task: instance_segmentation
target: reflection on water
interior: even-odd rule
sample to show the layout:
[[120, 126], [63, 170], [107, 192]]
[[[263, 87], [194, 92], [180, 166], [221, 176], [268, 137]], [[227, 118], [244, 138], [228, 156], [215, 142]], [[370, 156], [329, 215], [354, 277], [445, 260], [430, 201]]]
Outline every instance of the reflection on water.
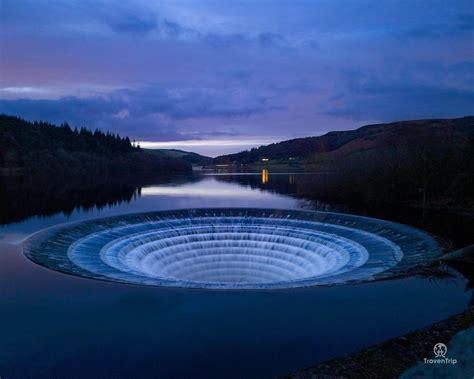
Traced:
[[69, 215], [80, 209], [86, 211], [108, 207], [113, 207], [122, 203], [128, 203], [140, 196], [141, 187], [128, 183], [120, 183], [106, 184], [98, 186], [85, 183], [67, 182], [59, 183], [54, 186], [45, 187], [27, 186], [17, 182], [0, 182], [0, 225], [21, 221], [32, 216], [51, 216], [59, 212]]
[[257, 197], [262, 195], [258, 192], [249, 188], [244, 189], [240, 186], [230, 183], [219, 181], [212, 177], [202, 177], [200, 181], [196, 182], [182, 184], [178, 186], [172, 185], [161, 185], [149, 186], [141, 188], [141, 196], [170, 196], [174, 197], [185, 196], [214, 197], [228, 197], [235, 196], [244, 198]]
[[96, 191], [76, 191], [71, 194], [58, 194], [58, 199], [54, 192], [38, 198], [26, 196], [22, 198], [23, 204], [18, 211], [14, 208], [19, 202], [4, 200], [5, 207], [1, 209], [2, 219], [11, 222], [0, 229], [0, 240], [19, 241], [29, 234], [44, 228], [60, 223], [134, 212], [146, 212], [156, 210], [164, 210], [203, 207], [241, 207], [282, 208], [299, 209], [301, 205], [298, 199], [273, 192], [267, 192], [251, 186], [243, 186], [234, 182], [224, 181], [212, 176], [193, 177], [181, 178], [175, 182], [131, 188], [124, 187], [106, 188], [101, 188]]
[[264, 173], [222, 173], [214, 176], [217, 180], [276, 194], [289, 196], [302, 200], [305, 208], [356, 214], [390, 220], [409, 225], [428, 231], [443, 239], [453, 248], [460, 248], [474, 243], [474, 218], [472, 212], [452, 210], [444, 210], [420, 208], [400, 205], [388, 207], [361, 205], [350, 201], [338, 203], [328, 203], [326, 199], [322, 201], [318, 194], [334, 190], [334, 182], [337, 181], [338, 176], [334, 174], [322, 173], [274, 173], [268, 172], [268, 180], [264, 183]]
[[[55, 223], [128, 212], [191, 207], [218, 206], [228, 198], [233, 198], [235, 202], [231, 206], [252, 206], [254, 200], [257, 207], [288, 208], [300, 208], [353, 213], [391, 220], [421, 228], [447, 240], [457, 249], [473, 242], [474, 218], [467, 213], [445, 212], [408, 207], [386, 208], [359, 208], [342, 204], [330, 204], [321, 200], [315, 195], [308, 198], [308, 188], [315, 187], [324, 188], [335, 179], [333, 174], [282, 173], [271, 173], [265, 168], [261, 172], [247, 173], [232, 173], [228, 172], [181, 177], [165, 183], [154, 183], [143, 185], [135, 185], [128, 183], [117, 183], [97, 187], [76, 183], [62, 183], [39, 192], [16, 184], [12, 185], [4, 184], [0, 185], [0, 227], [0, 233], [12, 230], [11, 223], [17, 223], [29, 230], [50, 226]], [[164, 202], [155, 200], [162, 198], [168, 200]], [[34, 217], [26, 223], [21, 221]]]
[[269, 177], [268, 171], [267, 169], [263, 169], [262, 172], [262, 184], [264, 184], [268, 183]]
[[[161, 289], [96, 281], [65, 275], [42, 268], [28, 261], [22, 254], [21, 245], [7, 243], [41, 229], [59, 223], [135, 212], [204, 207], [246, 207], [299, 209], [309, 204], [301, 200], [301, 190], [310, 181], [324, 185], [324, 177], [267, 173], [267, 183], [262, 183], [262, 172], [252, 174], [204, 176], [184, 178], [176, 181], [143, 186], [123, 185], [85, 190], [78, 186], [58, 185], [47, 193], [1, 187], [0, 217], [5, 226], [0, 229], [0, 376], [7, 378], [43, 377], [76, 378], [105, 377], [138, 377], [268, 378], [282, 375], [321, 361], [346, 354], [440, 320], [465, 309], [470, 299], [470, 293], [464, 291], [467, 282], [461, 278], [451, 282], [433, 282], [427, 279], [414, 278], [334, 288], [311, 288], [300, 290], [269, 292], [239, 292], [223, 293]], [[462, 224], [433, 216], [424, 218], [427, 230], [441, 224], [447, 234], [450, 227], [462, 232]], [[408, 218], [415, 225], [421, 217], [416, 213]], [[393, 211], [386, 218], [395, 218]]]
[[288, 181], [290, 185], [294, 184], [295, 182], [295, 174], [291, 173], [288, 176]]

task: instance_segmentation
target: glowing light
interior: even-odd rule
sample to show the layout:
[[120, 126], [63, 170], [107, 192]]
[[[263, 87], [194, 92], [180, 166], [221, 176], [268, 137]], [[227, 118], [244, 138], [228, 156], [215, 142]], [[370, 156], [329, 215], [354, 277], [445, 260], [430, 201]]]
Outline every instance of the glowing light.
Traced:
[[268, 183], [269, 179], [268, 169], [267, 171], [267, 169], [263, 169], [262, 172], [262, 184], [264, 184]]

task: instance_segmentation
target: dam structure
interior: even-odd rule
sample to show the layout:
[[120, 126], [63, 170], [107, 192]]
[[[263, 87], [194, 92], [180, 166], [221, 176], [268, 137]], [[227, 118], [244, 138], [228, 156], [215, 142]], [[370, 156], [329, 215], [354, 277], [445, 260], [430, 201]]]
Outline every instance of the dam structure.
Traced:
[[339, 213], [274, 209], [236, 208], [205, 208], [131, 214], [67, 224], [43, 231], [30, 238], [25, 244], [24, 253], [32, 261], [53, 270], [88, 278], [136, 284], [170, 287], [212, 289], [269, 289], [348, 284], [385, 278], [401, 273], [418, 264], [428, 262], [441, 255], [441, 248], [432, 235], [405, 225], [377, 219]]

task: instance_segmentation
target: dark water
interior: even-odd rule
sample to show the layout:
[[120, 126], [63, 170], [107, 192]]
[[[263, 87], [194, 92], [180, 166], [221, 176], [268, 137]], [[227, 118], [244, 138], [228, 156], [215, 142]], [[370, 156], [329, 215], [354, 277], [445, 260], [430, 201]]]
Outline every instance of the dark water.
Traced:
[[[55, 212], [63, 208], [26, 197], [21, 212], [7, 206], [0, 211], [5, 226], [0, 229], [0, 378], [44, 377], [71, 378], [111, 377], [232, 378], [271, 378], [337, 356], [344, 355], [364, 347], [427, 325], [461, 311], [467, 307], [471, 297], [471, 291], [465, 291], [467, 280], [460, 276], [449, 280], [436, 280], [414, 278], [331, 288], [314, 288], [278, 291], [223, 292], [163, 289], [94, 281], [53, 272], [35, 265], [23, 257], [21, 243], [27, 235], [49, 226], [64, 222], [103, 216], [164, 209], [229, 206], [234, 207], [308, 208], [331, 209], [335, 207], [298, 197], [298, 176], [263, 174], [243, 176], [208, 176], [140, 188], [127, 188], [127, 195], [122, 196], [120, 189], [108, 197], [108, 191], [91, 193], [101, 201], [92, 200], [87, 194], [43, 197], [44, 201], [66, 202], [65, 214]], [[469, 233], [469, 222], [458, 215], [451, 215], [450, 222], [456, 222], [463, 227], [454, 234], [447, 225], [439, 235], [457, 246], [472, 237]], [[392, 219], [407, 218], [406, 222], [437, 230], [425, 215], [416, 214], [412, 217], [385, 210]]]

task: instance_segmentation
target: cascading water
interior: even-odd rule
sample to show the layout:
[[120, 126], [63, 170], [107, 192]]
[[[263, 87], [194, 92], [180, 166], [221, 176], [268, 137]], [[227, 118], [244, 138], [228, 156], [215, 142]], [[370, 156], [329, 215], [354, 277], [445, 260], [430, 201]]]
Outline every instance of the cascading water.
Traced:
[[25, 255], [35, 262], [51, 269], [85, 277], [130, 283], [176, 287], [238, 289], [278, 288], [338, 284], [382, 278], [405, 270], [420, 262], [430, 260], [440, 254], [440, 247], [431, 236], [419, 230], [403, 225], [376, 219], [335, 213], [240, 208], [236, 209], [206, 209], [184, 210], [127, 215], [77, 223], [44, 232], [30, 239], [25, 248]]

